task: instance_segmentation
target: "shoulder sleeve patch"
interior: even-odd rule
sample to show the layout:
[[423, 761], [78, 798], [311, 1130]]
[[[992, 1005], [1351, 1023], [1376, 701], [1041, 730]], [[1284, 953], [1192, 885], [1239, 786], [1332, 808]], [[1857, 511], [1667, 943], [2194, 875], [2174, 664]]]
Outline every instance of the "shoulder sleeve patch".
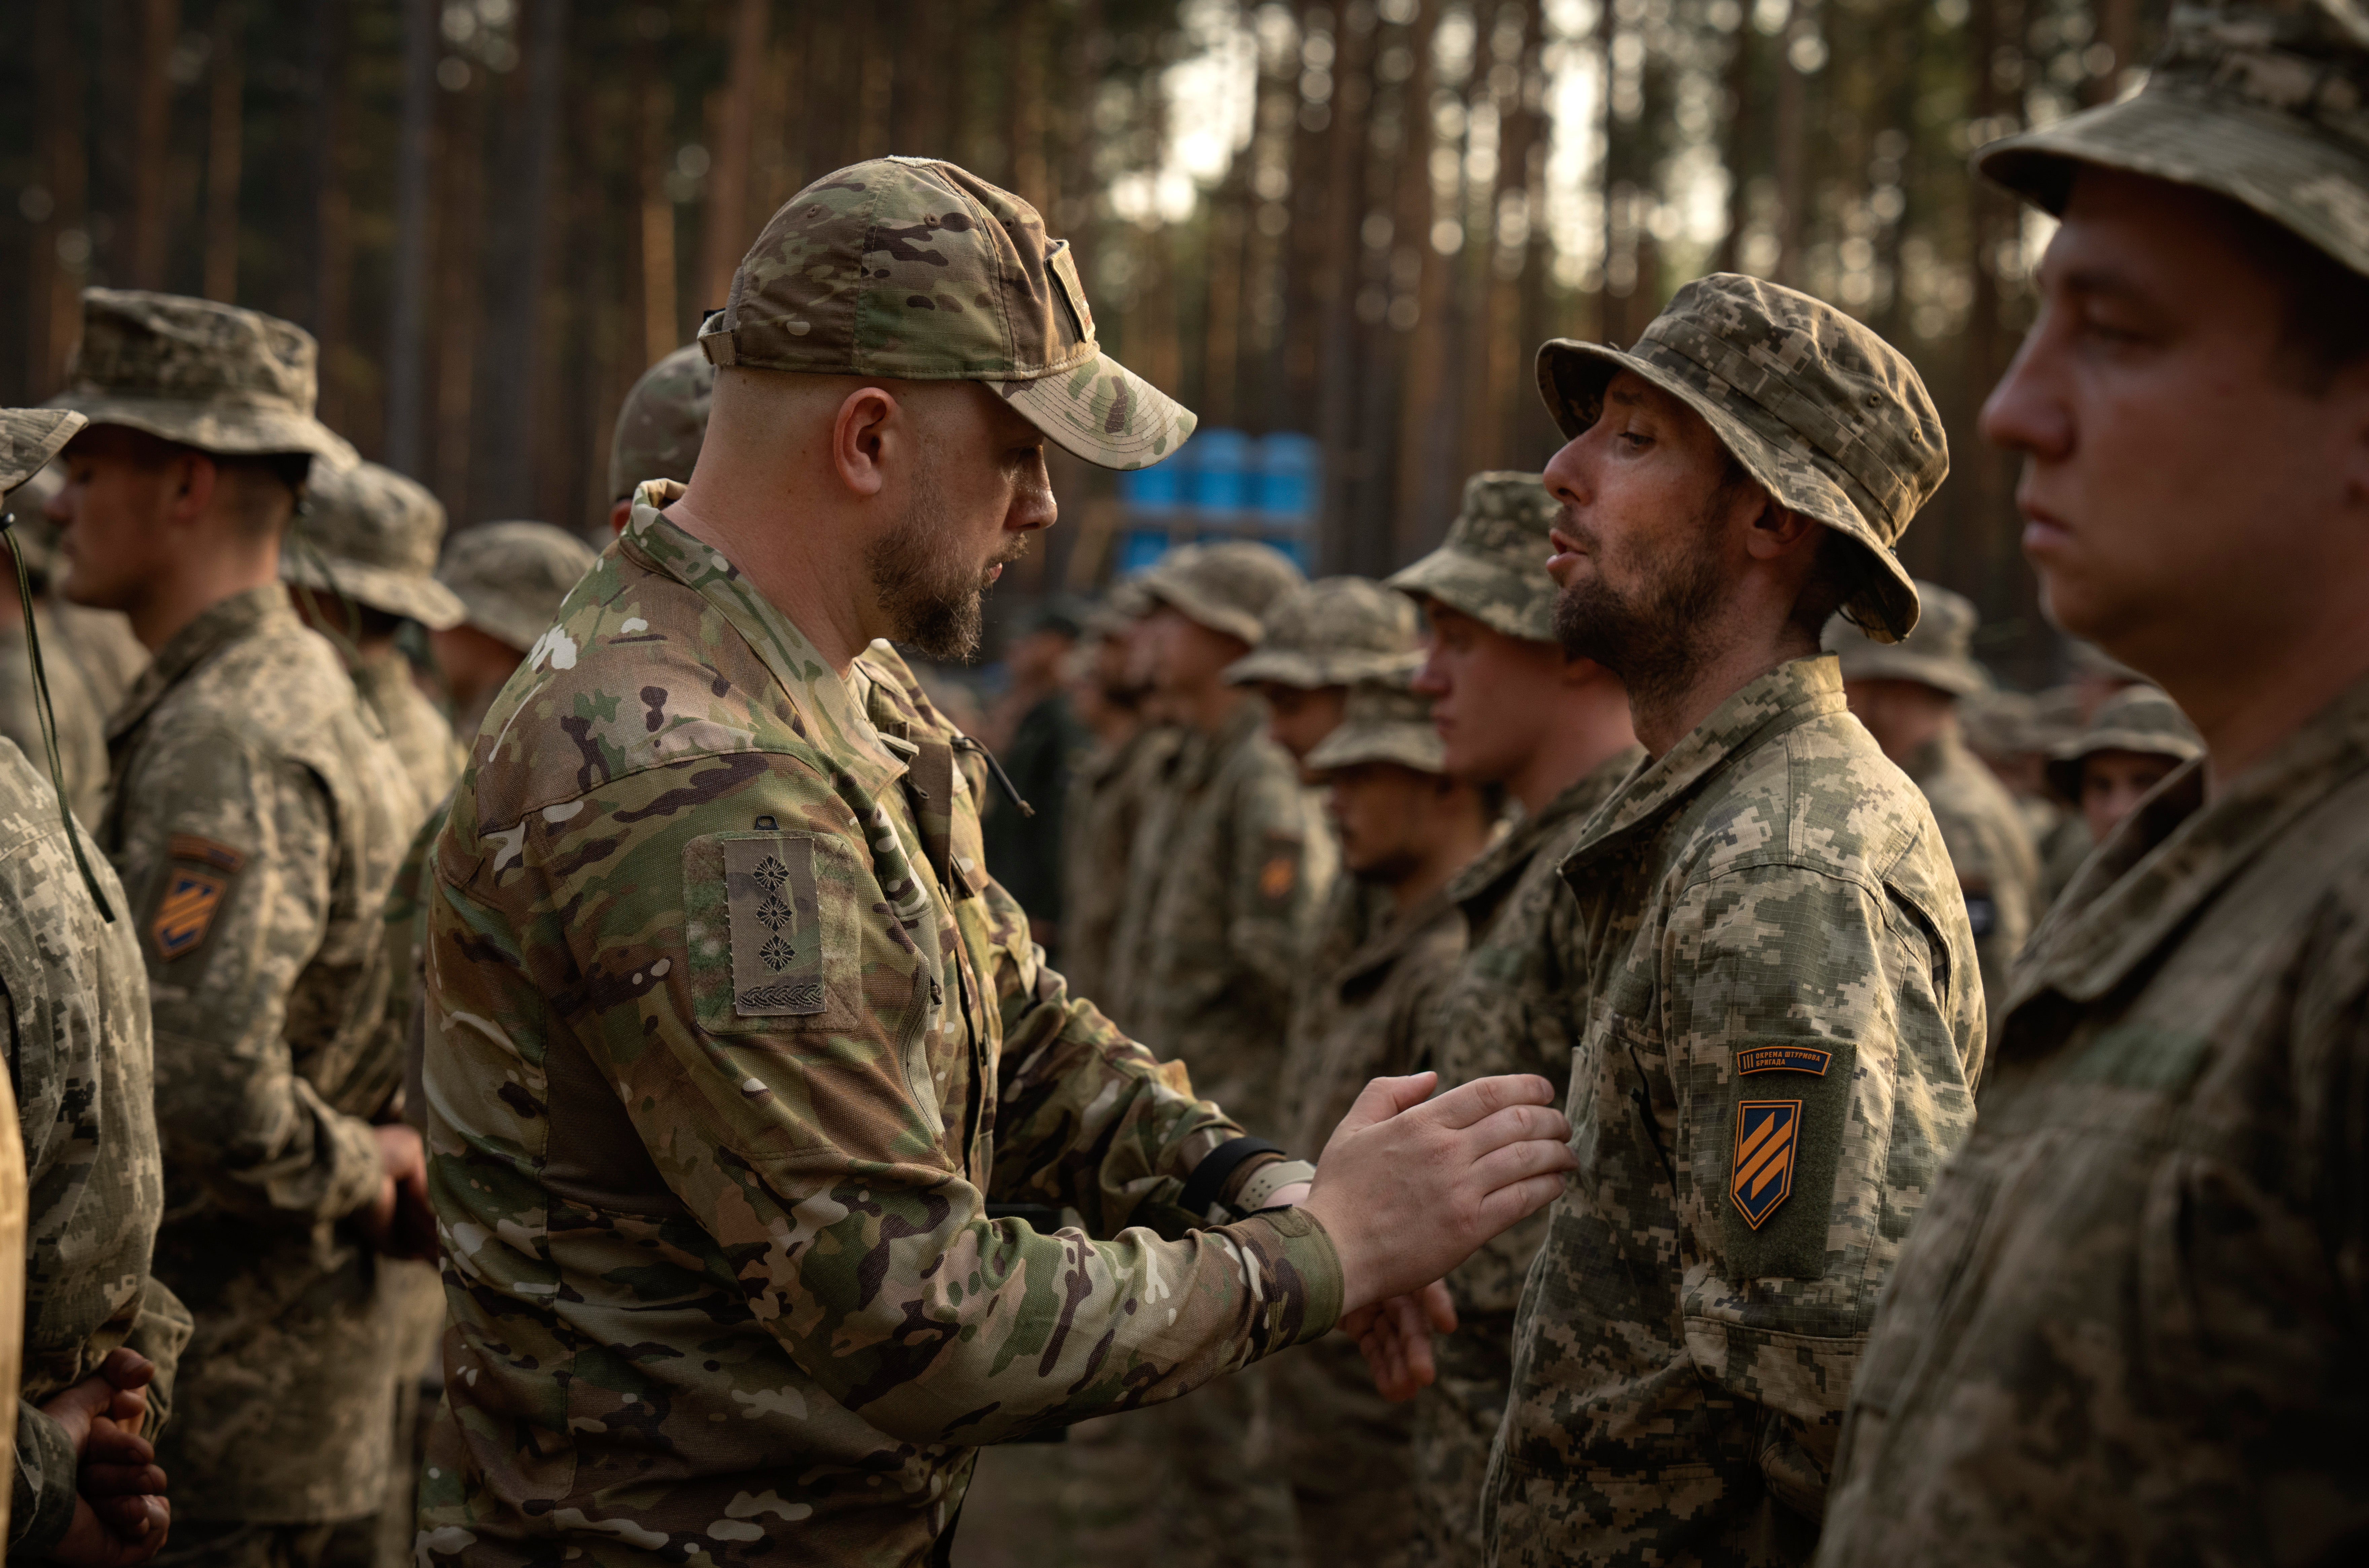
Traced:
[[1291, 896], [1299, 885], [1303, 848], [1300, 840], [1270, 833], [1266, 838], [1264, 855], [1257, 878], [1258, 891], [1270, 903], [1281, 903]]
[[681, 905], [689, 985], [698, 1027], [712, 1034], [738, 1036], [853, 1028], [859, 1001], [857, 904], [859, 870], [847, 848], [827, 835], [777, 831], [749, 831], [704, 836], [683, 846]]
[[155, 906], [146, 930], [152, 954], [157, 963], [170, 963], [194, 956], [202, 948], [245, 862], [245, 854], [217, 841], [194, 835], [177, 834], [168, 841], [166, 864], [158, 884]]
[[811, 839], [728, 839], [722, 843], [735, 1013], [744, 1017], [818, 1014], [825, 1011], [819, 911], [814, 877]]

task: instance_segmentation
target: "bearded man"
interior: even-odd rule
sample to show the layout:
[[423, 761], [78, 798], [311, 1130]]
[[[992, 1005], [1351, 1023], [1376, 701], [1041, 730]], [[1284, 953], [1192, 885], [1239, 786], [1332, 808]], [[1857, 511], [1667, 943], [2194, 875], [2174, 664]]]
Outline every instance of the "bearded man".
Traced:
[[[978, 1446], [1180, 1395], [1444, 1274], [1492, 1231], [1548, 1200], [1570, 1158], [1544, 1081], [1496, 1078], [1425, 1101], [1425, 1074], [1370, 1086], [1311, 1173], [1195, 1097], [1044, 965], [1022, 909], [984, 869], [976, 761], [887, 640], [956, 659], [977, 639], [981, 591], [1055, 514], [1043, 442], [1116, 468], [1156, 462], [1190, 431], [1192, 417], [1100, 352], [1072, 258], [1026, 203], [947, 163], [893, 157], [840, 169], [792, 199], [761, 233], [701, 340], [718, 374], [708, 432], [689, 486], [644, 484], [624, 534], [576, 588], [491, 709], [433, 857], [424, 1097], [453, 1321], [423, 1488], [421, 1562], [897, 1564], [944, 1561]], [[988, 1200], [1076, 1209], [1086, 1227], [1043, 1234]]]

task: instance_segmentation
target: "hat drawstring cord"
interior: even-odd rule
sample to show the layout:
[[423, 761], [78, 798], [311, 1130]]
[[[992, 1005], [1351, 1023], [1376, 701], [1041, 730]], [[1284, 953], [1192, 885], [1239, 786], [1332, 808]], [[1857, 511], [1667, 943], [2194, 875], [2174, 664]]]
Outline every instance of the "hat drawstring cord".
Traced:
[[10, 511], [0, 515], [0, 534], [6, 535], [13, 559], [29, 657], [35, 687], [36, 707], [50, 773], [65, 833], [77, 867], [95, 904], [107, 922], [112, 925], [117, 918], [86, 855], [80, 833], [67, 801], [56, 724], [34, 612], [34, 601], [22, 541], [15, 531], [16, 516]]

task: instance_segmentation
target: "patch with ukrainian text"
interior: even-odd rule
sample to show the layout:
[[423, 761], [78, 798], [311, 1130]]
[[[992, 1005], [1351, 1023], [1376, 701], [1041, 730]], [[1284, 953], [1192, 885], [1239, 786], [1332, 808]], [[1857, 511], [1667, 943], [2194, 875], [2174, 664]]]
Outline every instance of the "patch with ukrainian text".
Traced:
[[1797, 1100], [1739, 1101], [1736, 1110], [1735, 1154], [1731, 1179], [1731, 1199], [1748, 1225], [1757, 1230], [1791, 1193], [1803, 1102]]
[[821, 929], [813, 867], [811, 840], [786, 836], [737, 837], [722, 840], [731, 961], [733, 1009], [740, 1017], [821, 1014], [826, 1009]]
[[1736, 1051], [1734, 1056], [1735, 1070], [1739, 1075], [1780, 1070], [1802, 1071], [1824, 1077], [1831, 1064], [1833, 1052], [1807, 1046], [1772, 1045], [1746, 1047]]

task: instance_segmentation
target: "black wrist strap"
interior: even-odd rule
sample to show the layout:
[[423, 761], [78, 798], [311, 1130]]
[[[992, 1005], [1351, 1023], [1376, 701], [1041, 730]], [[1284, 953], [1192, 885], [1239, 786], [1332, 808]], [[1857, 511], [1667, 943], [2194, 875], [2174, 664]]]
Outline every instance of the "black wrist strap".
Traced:
[[1216, 1204], [1229, 1179], [1248, 1159], [1262, 1153], [1285, 1154], [1278, 1146], [1256, 1138], [1243, 1137], [1221, 1145], [1204, 1158], [1187, 1179], [1178, 1206], [1187, 1213], [1201, 1216]]

